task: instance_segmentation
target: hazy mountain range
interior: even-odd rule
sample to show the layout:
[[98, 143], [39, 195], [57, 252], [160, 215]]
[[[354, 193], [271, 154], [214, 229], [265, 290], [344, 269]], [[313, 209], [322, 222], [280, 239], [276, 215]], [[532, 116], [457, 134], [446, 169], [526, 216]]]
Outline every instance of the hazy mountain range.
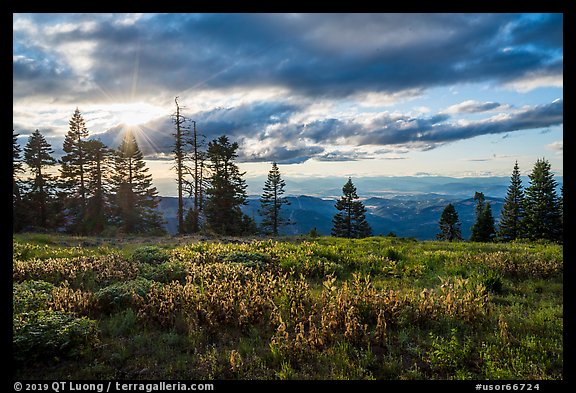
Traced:
[[[462, 223], [462, 236], [467, 239], [470, 235], [470, 228], [474, 221], [475, 201], [471, 198], [462, 199], [457, 196], [450, 196], [434, 194], [420, 194], [416, 195], [396, 196], [389, 198], [372, 197], [364, 200], [367, 211], [367, 219], [373, 230], [373, 235], [386, 235], [392, 232], [398, 236], [407, 237], [413, 237], [420, 240], [434, 239], [438, 231], [438, 222], [442, 211], [448, 203], [452, 203], [455, 207]], [[307, 233], [314, 228], [322, 235], [329, 235], [332, 227], [332, 218], [337, 212], [334, 206], [335, 200], [302, 195], [295, 197], [288, 197], [290, 204], [282, 206], [282, 215], [290, 220], [293, 224], [281, 227], [281, 234], [300, 234]], [[177, 197], [163, 197], [159, 207], [166, 220], [166, 229], [172, 234], [176, 234], [176, 226]], [[262, 220], [258, 212], [260, 205], [258, 198], [250, 197], [247, 205], [243, 207], [243, 211], [258, 223]], [[498, 217], [504, 201], [500, 198], [486, 197], [492, 206], [494, 217]]]
[[[475, 192], [483, 192], [492, 207], [493, 215], [497, 224], [510, 180], [510, 177], [495, 177], [457, 178], [434, 176], [407, 176], [403, 177], [390, 177], [358, 178], [353, 181], [367, 209], [367, 219], [373, 230], [373, 235], [386, 235], [392, 232], [401, 237], [413, 237], [420, 240], [434, 239], [439, 230], [438, 225], [441, 213], [448, 203], [453, 203], [461, 221], [462, 236], [466, 239], [470, 237], [470, 229], [474, 222], [475, 202], [473, 198]], [[334, 206], [337, 199], [342, 193], [342, 186], [347, 179], [332, 177], [313, 179], [286, 179], [287, 188], [292, 192], [287, 194], [290, 205], [282, 207], [282, 214], [294, 223], [281, 229], [281, 234], [298, 234], [307, 233], [315, 227], [320, 234], [329, 235], [332, 227], [332, 218], [337, 211]], [[166, 221], [166, 229], [172, 234], [176, 233], [176, 221], [177, 201], [176, 197], [163, 197], [159, 207]], [[260, 206], [259, 195], [251, 195], [242, 210], [259, 223], [261, 219], [258, 210]], [[248, 179], [249, 192], [256, 193], [260, 184], [263, 186], [265, 179]], [[530, 183], [528, 177], [522, 177], [523, 186], [527, 187]], [[560, 188], [563, 182], [562, 176], [554, 176]], [[302, 192], [296, 196], [294, 192]], [[191, 205], [189, 200], [186, 205]]]

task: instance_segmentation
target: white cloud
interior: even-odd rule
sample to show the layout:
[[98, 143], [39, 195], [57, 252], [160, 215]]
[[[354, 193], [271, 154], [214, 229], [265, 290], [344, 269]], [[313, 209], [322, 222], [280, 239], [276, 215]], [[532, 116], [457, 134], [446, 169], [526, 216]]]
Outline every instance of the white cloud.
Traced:
[[521, 93], [526, 93], [532, 90], [543, 87], [552, 87], [563, 88], [563, 75], [540, 75], [530, 74], [522, 78], [504, 84], [505, 87], [512, 89]]
[[546, 149], [557, 152], [558, 153], [563, 153], [563, 140], [559, 141], [555, 141], [547, 145], [546, 144]]

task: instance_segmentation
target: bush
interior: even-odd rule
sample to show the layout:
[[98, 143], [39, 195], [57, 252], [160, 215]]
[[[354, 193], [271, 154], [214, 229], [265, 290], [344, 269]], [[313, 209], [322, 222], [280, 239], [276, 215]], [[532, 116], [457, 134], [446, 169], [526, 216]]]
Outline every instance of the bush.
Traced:
[[139, 277], [137, 279], [125, 282], [121, 282], [113, 284], [101, 289], [95, 293], [95, 296], [98, 307], [103, 313], [111, 313], [129, 308], [133, 305], [133, 299], [135, 295], [144, 297], [148, 292], [153, 283], [153, 282], [147, 279]]
[[142, 263], [152, 264], [156, 265], [164, 263], [168, 261], [170, 257], [170, 255], [168, 251], [157, 246], [143, 246], [138, 248], [133, 252], [132, 257], [133, 260]]
[[28, 280], [21, 283], [13, 283], [13, 312], [16, 314], [28, 311], [37, 311], [46, 307], [52, 299], [52, 291], [55, 287], [50, 283], [43, 281]]
[[50, 361], [62, 357], [75, 357], [83, 354], [96, 344], [98, 340], [97, 335], [96, 322], [85, 317], [77, 318], [70, 314], [54, 311], [46, 311], [42, 310], [22, 313], [13, 316], [13, 343], [14, 359], [18, 362], [23, 362], [43, 360]]

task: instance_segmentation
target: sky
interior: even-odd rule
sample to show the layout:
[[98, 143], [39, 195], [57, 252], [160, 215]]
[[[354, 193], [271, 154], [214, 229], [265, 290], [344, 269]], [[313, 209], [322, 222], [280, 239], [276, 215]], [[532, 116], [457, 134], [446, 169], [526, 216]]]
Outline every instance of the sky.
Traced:
[[264, 179], [275, 160], [285, 179], [343, 178], [390, 176], [440, 176], [467, 177], [510, 176], [517, 160], [522, 174], [529, 174], [537, 159], [547, 158], [555, 175], [563, 176], [563, 14], [429, 14], [347, 13], [331, 14], [246, 13], [228, 14], [13, 14], [13, 128], [23, 146], [34, 129], [40, 130], [59, 157], [73, 111], [78, 107], [85, 120], [91, 137], [117, 148], [127, 128], [134, 132], [161, 195], [174, 195], [176, 189], [171, 156], [174, 128], [175, 96], [184, 114], [209, 141], [223, 135], [239, 143], [238, 162], [248, 182]]

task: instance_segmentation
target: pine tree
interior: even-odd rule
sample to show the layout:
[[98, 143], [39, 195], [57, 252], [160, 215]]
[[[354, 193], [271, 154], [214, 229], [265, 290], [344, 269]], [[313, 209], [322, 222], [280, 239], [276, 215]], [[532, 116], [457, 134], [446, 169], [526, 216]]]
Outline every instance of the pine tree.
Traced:
[[24, 211], [22, 203], [21, 180], [20, 182], [19, 176], [25, 173], [22, 165], [21, 148], [17, 140], [19, 134], [15, 134], [13, 129], [13, 168], [12, 172], [13, 182], [13, 194], [12, 198], [13, 208], [13, 219], [12, 217], [13, 232], [16, 232], [22, 229], [24, 222]]
[[473, 199], [477, 201], [476, 210], [476, 220], [472, 227], [470, 241], [481, 242], [488, 242], [492, 241], [496, 233], [495, 226], [490, 203], [486, 202], [484, 194], [481, 192], [476, 192]]
[[527, 237], [532, 240], [539, 239], [545, 239], [555, 241], [560, 241], [562, 237], [562, 229], [561, 214], [558, 197], [556, 191], [557, 184], [550, 170], [550, 165], [548, 161], [543, 158], [537, 160], [530, 176], [530, 185], [526, 189], [524, 203], [525, 217], [523, 222]]
[[246, 185], [241, 173], [234, 161], [237, 156], [238, 143], [230, 143], [226, 136], [222, 136], [208, 143], [207, 156], [209, 160], [209, 168], [211, 172], [208, 189], [206, 190], [207, 198], [205, 209], [206, 221], [208, 228], [216, 233], [224, 235], [241, 235], [252, 228], [251, 219], [242, 212], [240, 207], [246, 203]]
[[523, 207], [524, 203], [524, 193], [518, 165], [516, 160], [510, 182], [500, 216], [498, 235], [499, 239], [503, 241], [511, 241], [522, 237], [522, 220], [524, 215], [524, 211]]
[[114, 189], [114, 213], [115, 221], [125, 233], [163, 232], [162, 225], [162, 218], [156, 209], [159, 202], [156, 188], [152, 186], [152, 177], [149, 173], [135, 137], [131, 132], [127, 132], [122, 142], [116, 151], [112, 181]]
[[263, 216], [263, 220], [261, 226], [265, 233], [270, 233], [276, 237], [278, 234], [278, 230], [281, 225], [286, 224], [288, 220], [283, 219], [280, 214], [280, 210], [283, 204], [290, 205], [289, 201], [283, 196], [284, 192], [285, 182], [282, 178], [276, 162], [273, 162], [263, 189], [263, 193], [260, 199], [261, 209], [260, 207], [259, 213]]
[[363, 204], [359, 199], [356, 188], [353, 184], [350, 177], [342, 189], [344, 195], [336, 202], [335, 207], [339, 212], [333, 218], [332, 236], [338, 237], [355, 238], [363, 238], [371, 235], [371, 228], [367, 221], [365, 216], [366, 210]]
[[84, 223], [89, 192], [87, 182], [85, 141], [87, 140], [89, 133], [85, 124], [85, 120], [77, 107], [69, 123], [69, 130], [64, 139], [63, 149], [66, 154], [62, 156], [60, 173], [61, 183], [66, 195], [65, 205], [67, 209], [70, 222], [69, 226], [69, 230], [76, 233], [84, 233]]
[[436, 235], [437, 239], [442, 240], [447, 240], [451, 242], [455, 240], [462, 240], [461, 231], [460, 227], [461, 225], [458, 214], [454, 207], [450, 202], [444, 209], [441, 215], [439, 222], [440, 232]]
[[87, 202], [86, 211], [84, 219], [83, 232], [86, 234], [100, 234], [105, 228], [108, 223], [108, 217], [110, 213], [110, 209], [109, 196], [110, 192], [109, 187], [109, 174], [111, 170], [111, 158], [112, 153], [101, 141], [95, 140], [90, 140], [85, 142], [86, 163], [87, 183], [90, 194]]
[[37, 129], [30, 137], [24, 149], [24, 161], [28, 167], [33, 177], [29, 183], [28, 189], [25, 200], [25, 207], [27, 214], [26, 222], [30, 225], [47, 229], [54, 228], [60, 223], [59, 216], [56, 207], [55, 193], [56, 189], [55, 179], [48, 173], [48, 169], [56, 164], [56, 160], [51, 156], [54, 152], [49, 144]]

